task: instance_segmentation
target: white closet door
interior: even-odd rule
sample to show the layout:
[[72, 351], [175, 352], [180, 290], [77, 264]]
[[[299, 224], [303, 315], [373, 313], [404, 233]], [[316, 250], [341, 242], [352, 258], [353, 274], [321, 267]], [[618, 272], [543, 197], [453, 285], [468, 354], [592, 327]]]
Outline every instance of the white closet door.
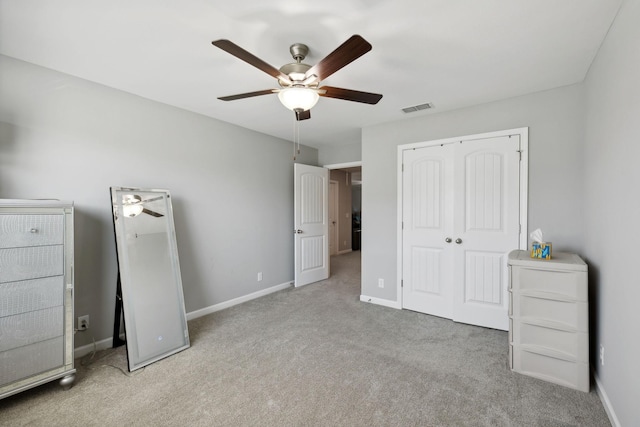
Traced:
[[467, 142], [455, 145], [455, 205], [454, 288], [453, 319], [460, 322], [504, 330], [508, 330], [508, 278], [507, 256], [510, 251], [519, 248], [519, 138], [505, 136], [474, 142]]
[[438, 146], [408, 150], [403, 153], [403, 289], [403, 308], [452, 319], [453, 311], [453, 249], [446, 239], [452, 239], [454, 226], [453, 217], [454, 188], [453, 169], [453, 145]]
[[402, 300], [404, 308], [452, 319], [456, 321], [504, 330], [508, 329], [507, 271], [506, 257], [509, 251], [519, 247], [519, 142], [517, 136], [506, 136], [417, 148], [403, 152], [403, 244], [402, 265], [403, 277]]

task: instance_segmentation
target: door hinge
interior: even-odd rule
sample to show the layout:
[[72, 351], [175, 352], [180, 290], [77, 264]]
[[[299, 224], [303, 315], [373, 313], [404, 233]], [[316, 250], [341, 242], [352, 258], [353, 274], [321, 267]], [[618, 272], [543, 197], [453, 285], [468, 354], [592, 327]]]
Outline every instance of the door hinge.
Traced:
[[517, 150], [517, 151], [519, 155], [519, 161], [522, 161], [522, 150]]
[[401, 287], [403, 287], [403, 281], [401, 278]]

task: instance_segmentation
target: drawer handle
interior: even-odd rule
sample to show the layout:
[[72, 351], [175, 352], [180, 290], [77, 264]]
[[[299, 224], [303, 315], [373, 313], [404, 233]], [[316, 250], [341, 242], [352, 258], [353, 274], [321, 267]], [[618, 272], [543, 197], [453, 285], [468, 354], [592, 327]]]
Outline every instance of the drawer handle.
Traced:
[[30, 231], [32, 233], [37, 233], [38, 231], [38, 229], [36, 228], [31, 228]]

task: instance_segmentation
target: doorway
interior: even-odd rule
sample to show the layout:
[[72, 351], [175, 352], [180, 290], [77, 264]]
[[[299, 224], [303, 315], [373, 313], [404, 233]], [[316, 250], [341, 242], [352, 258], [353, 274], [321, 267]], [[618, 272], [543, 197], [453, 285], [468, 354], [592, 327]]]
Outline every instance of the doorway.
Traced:
[[[361, 240], [361, 196], [362, 174], [362, 163], [360, 161], [355, 162], [327, 165], [322, 166], [329, 169], [330, 176], [330, 180], [337, 182], [336, 213], [336, 250], [330, 253], [334, 256], [338, 256], [351, 252], [360, 250]], [[331, 197], [330, 196], [329, 209], [331, 212], [332, 206]]]
[[339, 219], [338, 215], [339, 209], [339, 182], [335, 180], [330, 179], [329, 184], [329, 205], [328, 209], [329, 213], [329, 255], [331, 256], [336, 255], [338, 251], [339, 227], [338, 223]]

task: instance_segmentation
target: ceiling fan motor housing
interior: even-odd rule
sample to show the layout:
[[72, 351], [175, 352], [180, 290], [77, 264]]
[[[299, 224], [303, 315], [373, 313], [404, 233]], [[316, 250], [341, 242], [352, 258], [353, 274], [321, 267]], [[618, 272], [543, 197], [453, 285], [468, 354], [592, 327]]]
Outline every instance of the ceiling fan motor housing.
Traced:
[[[298, 83], [298, 84], [302, 85], [302, 82], [305, 78], [305, 74], [312, 66], [300, 62], [284, 64], [279, 70], [284, 74], [288, 75], [292, 82], [294, 86]], [[278, 79], [281, 87], [288, 87], [289, 85], [279, 80]], [[306, 86], [310, 87], [315, 87], [319, 83], [315, 82], [315, 86], [312, 84]]]
[[308, 46], [304, 44], [300, 43], [296, 43], [290, 46], [290, 52], [294, 60], [298, 61], [299, 62], [303, 61], [308, 54], [309, 50]]
[[[306, 84], [302, 83], [305, 78], [305, 74], [311, 67], [310, 65], [302, 63], [302, 62], [308, 54], [309, 50], [307, 45], [300, 43], [295, 43], [290, 46], [290, 52], [293, 58], [296, 62], [283, 65], [279, 70], [284, 74], [288, 75], [294, 86], [317, 87], [317, 82], [314, 84]], [[286, 83], [279, 80], [280, 87], [289, 87]]]

